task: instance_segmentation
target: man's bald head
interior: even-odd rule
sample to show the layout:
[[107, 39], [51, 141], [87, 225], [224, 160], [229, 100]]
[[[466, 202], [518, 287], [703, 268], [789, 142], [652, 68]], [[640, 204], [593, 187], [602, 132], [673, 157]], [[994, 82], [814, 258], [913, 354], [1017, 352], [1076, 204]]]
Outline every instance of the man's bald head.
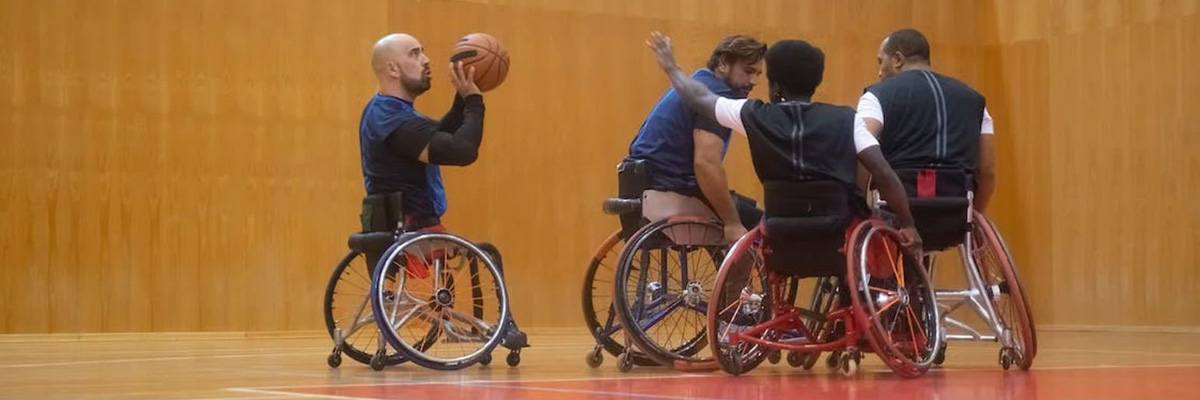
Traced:
[[412, 99], [428, 90], [431, 86], [431, 78], [428, 59], [420, 42], [411, 35], [400, 33], [386, 35], [377, 41], [372, 50], [371, 64], [379, 82], [382, 91], [398, 90]]

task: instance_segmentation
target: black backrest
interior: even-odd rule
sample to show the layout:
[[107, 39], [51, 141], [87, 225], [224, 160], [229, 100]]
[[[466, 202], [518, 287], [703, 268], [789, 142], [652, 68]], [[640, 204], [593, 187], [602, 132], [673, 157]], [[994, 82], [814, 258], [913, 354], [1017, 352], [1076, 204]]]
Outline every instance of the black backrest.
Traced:
[[764, 199], [766, 215], [764, 224], [769, 252], [767, 256], [767, 266], [778, 273], [797, 277], [841, 276], [845, 269], [845, 257], [840, 251], [845, 241], [845, 231], [853, 220], [856, 213], [851, 192], [844, 184], [831, 180], [815, 180], [803, 182], [777, 181], [764, 182]]
[[362, 232], [395, 232], [403, 221], [402, 204], [402, 193], [392, 193], [369, 195], [363, 198], [360, 219], [362, 226]]
[[[649, 188], [651, 176], [650, 165], [645, 160], [637, 159], [625, 159], [617, 166], [618, 178], [618, 197], [628, 199], [641, 199], [643, 192]], [[622, 227], [621, 237], [627, 239], [642, 226], [642, 217], [640, 208], [635, 212], [631, 212], [619, 215]]]
[[918, 230], [922, 237], [925, 251], [938, 251], [961, 244], [969, 227], [967, 215], [970, 209], [970, 202], [967, 196], [969, 191], [973, 190], [974, 182], [972, 174], [959, 169], [924, 168], [926, 169], [901, 169], [896, 172], [909, 196], [910, 206]]

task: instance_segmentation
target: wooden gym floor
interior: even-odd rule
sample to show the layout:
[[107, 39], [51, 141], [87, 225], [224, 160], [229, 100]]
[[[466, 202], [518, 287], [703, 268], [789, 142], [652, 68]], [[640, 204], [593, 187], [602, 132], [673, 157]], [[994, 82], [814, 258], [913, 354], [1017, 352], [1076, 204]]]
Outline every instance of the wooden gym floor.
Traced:
[[141, 334], [119, 335], [0, 335], [0, 399], [69, 398], [104, 399], [289, 399], [312, 398], [370, 399], [508, 399], [512, 398], [633, 399], [882, 398], [1071, 398], [1086, 399], [1155, 398], [1200, 398], [1200, 333], [1112, 333], [1045, 331], [1039, 333], [1040, 352], [1032, 372], [1002, 371], [998, 365], [995, 344], [952, 342], [945, 368], [936, 369], [920, 379], [908, 380], [896, 377], [869, 354], [858, 377], [846, 378], [819, 365], [810, 372], [767, 363], [746, 376], [734, 377], [722, 373], [686, 374], [659, 368], [635, 368], [631, 373], [619, 373], [611, 356], [597, 370], [586, 367], [583, 356], [591, 349], [591, 338], [577, 329], [543, 329], [530, 332], [533, 346], [524, 352], [522, 366], [507, 368], [500, 357], [491, 367], [475, 366], [456, 372], [432, 371], [408, 364], [376, 372], [347, 358], [340, 369], [330, 369], [324, 364], [330, 341], [316, 334]]

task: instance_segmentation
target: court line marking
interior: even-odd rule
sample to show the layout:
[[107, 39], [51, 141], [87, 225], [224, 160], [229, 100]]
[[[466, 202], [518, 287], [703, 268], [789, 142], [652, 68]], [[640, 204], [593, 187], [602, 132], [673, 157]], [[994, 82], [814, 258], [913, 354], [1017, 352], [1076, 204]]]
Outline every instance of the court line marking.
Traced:
[[617, 398], [649, 398], [660, 399], [683, 400], [697, 399], [702, 400], [725, 400], [723, 399], [710, 399], [687, 396], [677, 396], [646, 394], [630, 392], [621, 392], [597, 390], [575, 389], [552, 388], [544, 387], [531, 387], [508, 385], [482, 384], [460, 384], [459, 386], [525, 390], [554, 392], [561, 393], [588, 394], [593, 394], [609, 396]]
[[[585, 381], [619, 380], [666, 379], [677, 379], [707, 377], [712, 377], [712, 374], [692, 374], [682, 373], [674, 375], [642, 375], [632, 376], [584, 377], [516, 380], [511, 379], [501, 380], [481, 380], [477, 379], [453, 381], [421, 380], [416, 380], [380, 383], [357, 383], [324, 385], [320, 384], [312, 385], [298, 385], [255, 387], [251, 388], [264, 390], [281, 389], [330, 388], [356, 387], [399, 386], [433, 385], [440, 384], [485, 384], [508, 383], [547, 383]], [[250, 389], [242, 386], [242, 388], [230, 388], [226, 390], [241, 389]], [[425, 377], [416, 377], [412, 379], [420, 379]]]
[[[252, 389], [261, 390], [275, 390], [360, 387], [399, 386], [438, 385], [479, 385], [483, 384], [544, 383], [621, 380], [668, 379], [710, 378], [716, 376], [711, 374], [680, 374], [676, 375], [653, 375], [561, 378], [544, 379], [504, 380], [431, 381], [427, 380], [419, 381], [377, 383], [360, 383], [274, 386], [246, 388], [227, 388], [226, 390]], [[1076, 370], [1111, 369], [1187, 368], [1200, 366], [1196, 363], [1184, 364], [1119, 365], [1061, 366], [1034, 367], [1033, 371], [1048, 370]], [[762, 376], [824, 376], [825, 374], [803, 371], [793, 371], [782, 373], [775, 371], [763, 371], [763, 374], [746, 374], [747, 377]], [[970, 372], [989, 371], [995, 369], [988, 367], [978, 367], [974, 368], [938, 368], [930, 371], [955, 372]], [[886, 368], [882, 368], [878, 371], [863, 371], [867, 373], [891, 373]], [[662, 370], [666, 372], [671, 370]]]
[[[486, 381], [435, 382], [408, 382], [311, 386], [294, 386], [266, 388], [228, 388], [224, 390], [243, 393], [289, 396], [295, 398], [329, 398], [347, 400], [388, 400], [384, 398], [358, 397], [323, 394], [316, 394], [285, 391], [290, 388], [299, 389], [322, 389], [352, 387], [373, 387], [435, 385], [523, 390], [575, 394], [589, 394], [609, 396], [620, 398], [645, 398], [671, 400], [694, 399], [704, 399], [690, 396], [676, 396], [597, 390], [556, 388], [519, 385], [512, 385], [512, 383], [533, 384], [542, 383], [608, 380], [673, 379], [688, 378], [711, 377], [711, 375], [687, 374], [672, 376], [649, 376], [578, 378]], [[1179, 367], [1200, 367], [1200, 364], [1162, 364], [1158, 365], [1125, 366], [1113, 365], [1040, 367], [1035, 370], [1073, 370], [1160, 368]], [[763, 376], [814, 375], [810, 373], [793, 373], [791, 374], [760, 374]], [[940, 369], [940, 371], [957, 371], [961, 372], [980, 371], [984, 369]], [[886, 370], [877, 373], [888, 373]]]
[[141, 358], [125, 359], [113, 359], [78, 361], [49, 363], [19, 364], [0, 365], [0, 369], [45, 367], [105, 364], [127, 363], [148, 362], [171, 361], [206, 359], [224, 359], [241, 358], [264, 357], [295, 357], [299, 356], [310, 357], [313, 355], [306, 353], [282, 353], [280, 354], [244, 354], [222, 355], [194, 356], [166, 357]]
[[248, 388], [229, 388], [224, 390], [242, 393], [247, 393], [259, 395], [270, 395], [294, 398], [315, 398], [330, 399], [353, 400], [387, 400], [387, 399], [367, 397], [355, 397], [334, 395], [326, 394], [322, 395], [293, 392], [279, 391], [262, 389]]

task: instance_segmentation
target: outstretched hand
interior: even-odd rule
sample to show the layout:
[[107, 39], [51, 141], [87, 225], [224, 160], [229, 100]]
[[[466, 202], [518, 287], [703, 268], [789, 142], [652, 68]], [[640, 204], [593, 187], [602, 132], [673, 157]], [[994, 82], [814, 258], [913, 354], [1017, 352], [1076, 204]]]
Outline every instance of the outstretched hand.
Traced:
[[670, 38], [658, 31], [653, 31], [645, 43], [650, 47], [657, 57], [657, 60], [661, 68], [667, 71], [677, 67], [676, 61], [674, 56]]

